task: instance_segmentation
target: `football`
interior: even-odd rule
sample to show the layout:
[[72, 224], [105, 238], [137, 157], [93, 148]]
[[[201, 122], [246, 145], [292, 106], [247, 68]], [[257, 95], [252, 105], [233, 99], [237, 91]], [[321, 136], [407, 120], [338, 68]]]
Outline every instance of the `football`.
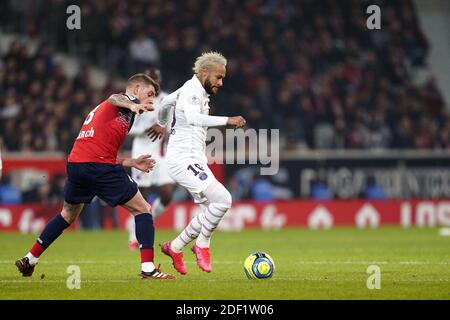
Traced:
[[244, 271], [248, 279], [264, 279], [271, 278], [273, 274], [275, 269], [275, 265], [273, 260], [271, 256], [266, 253], [262, 252], [255, 252], [250, 255], [245, 259], [244, 264]]

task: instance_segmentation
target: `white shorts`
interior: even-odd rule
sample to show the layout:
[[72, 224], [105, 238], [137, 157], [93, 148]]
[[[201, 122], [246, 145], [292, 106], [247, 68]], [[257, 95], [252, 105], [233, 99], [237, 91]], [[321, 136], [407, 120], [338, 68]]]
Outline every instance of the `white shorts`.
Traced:
[[183, 159], [184, 160], [173, 161], [168, 163], [169, 173], [174, 181], [188, 190], [193, 198], [195, 203], [201, 203], [207, 200], [202, 193], [212, 182], [216, 181], [216, 178], [206, 163], [199, 163], [195, 160]]
[[138, 170], [134, 168], [131, 168], [132, 177], [139, 187], [161, 186], [167, 184], [173, 184], [175, 183], [169, 174], [166, 159], [158, 159], [155, 166], [152, 171], [148, 173]]

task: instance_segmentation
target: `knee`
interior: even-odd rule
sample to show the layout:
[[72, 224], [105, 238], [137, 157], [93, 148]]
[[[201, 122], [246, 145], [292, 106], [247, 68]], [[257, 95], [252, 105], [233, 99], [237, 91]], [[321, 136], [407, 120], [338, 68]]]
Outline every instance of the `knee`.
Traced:
[[137, 205], [130, 210], [133, 215], [137, 215], [145, 213], [151, 213], [151, 206], [147, 201], [143, 201]]
[[232, 197], [230, 193], [230, 192], [227, 191], [224, 196], [224, 205], [228, 208], [226, 209], [230, 209], [232, 205]]
[[66, 222], [70, 224], [72, 224], [76, 219], [77, 217], [78, 216], [70, 212], [63, 210], [61, 213], [61, 215]]
[[141, 213], [151, 213], [152, 208], [150, 204], [146, 201], [144, 201], [144, 203], [142, 205], [142, 209]]
[[226, 190], [225, 190], [214, 200], [216, 201], [212, 201], [212, 203], [214, 206], [222, 211], [227, 211], [231, 208], [232, 204], [232, 197], [230, 193]]
[[64, 201], [63, 209], [60, 214], [67, 223], [72, 224], [77, 218], [81, 212], [82, 208], [83, 208], [83, 204], [72, 204], [65, 202]]

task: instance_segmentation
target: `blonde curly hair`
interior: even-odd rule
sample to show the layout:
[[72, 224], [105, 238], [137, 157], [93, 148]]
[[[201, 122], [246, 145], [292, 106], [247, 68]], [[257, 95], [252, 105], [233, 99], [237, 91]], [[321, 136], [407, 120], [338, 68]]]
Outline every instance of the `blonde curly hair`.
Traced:
[[197, 74], [199, 73], [201, 69], [205, 68], [205, 67], [209, 69], [211, 66], [219, 64], [220, 65], [226, 66], [227, 64], [227, 60], [221, 53], [214, 51], [209, 51], [211, 52], [206, 52], [201, 54], [196, 60], [192, 69], [196, 75]]

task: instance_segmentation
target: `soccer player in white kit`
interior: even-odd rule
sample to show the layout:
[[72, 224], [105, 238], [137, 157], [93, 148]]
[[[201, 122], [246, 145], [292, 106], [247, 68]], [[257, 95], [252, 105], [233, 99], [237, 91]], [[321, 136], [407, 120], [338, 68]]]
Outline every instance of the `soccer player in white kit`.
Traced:
[[186, 266], [183, 260], [183, 248], [196, 238], [192, 250], [196, 257], [197, 264], [204, 272], [211, 272], [210, 249], [210, 241], [212, 233], [232, 204], [232, 198], [229, 192], [214, 176], [207, 164], [206, 147], [207, 127], [232, 125], [238, 128], [244, 126], [246, 121], [242, 116], [229, 117], [209, 116], [209, 96], [217, 93], [225, 78], [227, 61], [224, 56], [216, 52], [206, 52], [197, 58], [193, 67], [194, 75], [182, 87], [165, 98], [158, 114], [158, 123], [149, 130], [149, 137], [156, 139], [164, 132], [164, 127], [168, 121], [168, 113], [173, 105], [173, 117], [170, 124], [171, 128], [166, 157], [169, 173], [176, 183], [186, 188], [202, 209], [200, 214], [193, 218], [185, 229], [173, 240], [162, 244], [162, 252], [171, 257], [175, 268], [181, 274], [187, 274]]
[[[168, 172], [165, 156], [166, 139], [150, 142], [147, 136], [147, 130], [158, 121], [158, 111], [161, 105], [162, 101], [168, 94], [161, 90], [155, 98], [153, 104], [155, 112], [147, 112], [136, 116], [133, 126], [128, 134], [134, 137], [132, 144], [132, 157], [144, 154], [151, 154], [156, 163], [152, 171], [148, 173], [131, 168], [132, 178], [137, 184], [142, 194], [146, 198], [150, 191], [150, 187], [154, 186], [158, 188], [158, 197], [152, 202], [152, 213], [153, 219], [158, 218], [164, 211], [166, 207], [170, 202], [176, 185]], [[139, 246], [135, 233], [135, 228], [134, 219], [128, 219], [126, 226], [129, 234], [128, 243], [130, 250], [136, 250]], [[145, 73], [161, 85], [162, 79], [160, 70], [156, 68], [152, 68], [145, 71]]]

